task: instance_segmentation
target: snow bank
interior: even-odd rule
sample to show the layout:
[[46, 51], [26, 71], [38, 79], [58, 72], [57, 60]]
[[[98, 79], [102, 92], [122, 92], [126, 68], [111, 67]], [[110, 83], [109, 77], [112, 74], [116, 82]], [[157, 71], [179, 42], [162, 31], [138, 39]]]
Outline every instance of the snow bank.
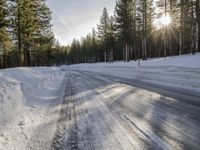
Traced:
[[105, 63], [85, 64], [80, 64], [68, 66], [63, 67], [66, 69], [73, 69], [93, 72], [106, 74], [124, 78], [135, 79], [156, 84], [160, 84], [177, 88], [183, 88], [184, 90], [188, 90], [194, 92], [200, 93], [200, 52], [195, 55], [190, 54], [179, 56], [170, 57], [164, 58], [158, 58], [150, 59], [146, 61], [140, 61], [140, 66], [138, 66], [138, 61], [131, 61], [127, 63], [122, 62], [122, 61], [111, 63]]
[[[142, 66], [148, 66], [152, 67], [157, 66], [177, 67], [197, 68], [200, 68], [200, 53], [196, 53], [195, 55], [189, 54], [178, 56], [169, 57], [163, 58], [157, 58], [149, 59], [146, 61], [142, 61], [141, 59], [140, 64]], [[113, 63], [100, 63], [86, 64], [82, 64], [70, 65], [73, 67], [104, 67], [123, 67], [121, 66], [128, 67], [137, 67], [138, 65], [138, 61], [131, 61], [127, 63], [125, 63], [122, 61], [117, 61]]]
[[50, 68], [46, 67], [40, 68], [22, 68], [8, 69], [0, 70], [0, 150], [15, 149], [26, 149], [25, 147], [27, 139], [30, 138], [34, 127], [35, 127], [42, 122], [42, 116], [45, 112], [45, 111], [54, 101], [57, 90], [60, 86], [62, 82], [64, 77], [64, 73], [58, 68], [52, 67]]

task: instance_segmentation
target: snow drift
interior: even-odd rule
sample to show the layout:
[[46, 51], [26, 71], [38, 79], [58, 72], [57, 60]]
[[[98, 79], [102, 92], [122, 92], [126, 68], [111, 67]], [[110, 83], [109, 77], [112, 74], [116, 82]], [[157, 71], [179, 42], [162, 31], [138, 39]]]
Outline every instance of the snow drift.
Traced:
[[[0, 71], [0, 149], [26, 149], [25, 147], [26, 143], [31, 136], [34, 128], [39, 124], [43, 123], [43, 115], [48, 107], [53, 104], [56, 98], [56, 93], [60, 87], [63, 80], [64, 74], [60, 69], [53, 67], [49, 68], [45, 67], [43, 68], [25, 68], [5, 69]], [[62, 100], [62, 98], [59, 99]]]

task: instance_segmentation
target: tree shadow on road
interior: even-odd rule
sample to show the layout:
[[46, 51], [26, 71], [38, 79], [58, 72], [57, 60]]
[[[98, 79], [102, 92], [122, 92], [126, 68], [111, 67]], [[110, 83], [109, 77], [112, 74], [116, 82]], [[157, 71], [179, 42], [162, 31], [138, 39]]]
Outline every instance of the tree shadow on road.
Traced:
[[[123, 145], [118, 144], [128, 137], [124, 136], [114, 136], [116, 129], [120, 125], [125, 131], [129, 133], [129, 137], [134, 137], [132, 140], [138, 141], [137, 146], [144, 149], [164, 149], [168, 146], [173, 149], [194, 149], [198, 148], [200, 144], [197, 140], [200, 139], [200, 133], [197, 131], [200, 126], [198, 115], [200, 110], [196, 107], [175, 99], [170, 98], [158, 93], [159, 97], [151, 96], [154, 92], [116, 82], [112, 80], [108, 80], [95, 76], [89, 76], [81, 73], [73, 72], [70, 77], [65, 90], [65, 95], [62, 104], [62, 108], [51, 112], [59, 115], [60, 116], [50, 121], [49, 124], [56, 124], [56, 129], [54, 132], [54, 136], [51, 149], [92, 149], [104, 149], [111, 140], [114, 144], [109, 148], [114, 150], [114, 146], [119, 145], [118, 149], [122, 149]], [[196, 137], [197, 138], [191, 141], [187, 140], [192, 138], [187, 135], [190, 133], [190, 129], [189, 124], [194, 128], [191, 133], [197, 132], [191, 136]], [[123, 115], [127, 115], [129, 120], [127, 120]], [[42, 128], [44, 126], [39, 124], [38, 128]], [[186, 121], [192, 121], [189, 123]], [[131, 135], [137, 135], [135, 137]]]

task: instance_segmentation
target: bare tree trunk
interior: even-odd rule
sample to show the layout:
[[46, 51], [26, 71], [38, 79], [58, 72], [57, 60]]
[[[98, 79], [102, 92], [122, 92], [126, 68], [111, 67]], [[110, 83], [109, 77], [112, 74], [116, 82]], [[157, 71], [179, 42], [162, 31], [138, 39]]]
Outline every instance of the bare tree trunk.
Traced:
[[137, 54], [136, 47], [136, 43], [134, 42], [133, 50], [134, 56], [134, 60], [136, 61], [138, 57]]
[[110, 62], [113, 63], [113, 48], [111, 48], [110, 57]]
[[130, 56], [129, 59], [132, 60], [133, 58], [133, 51], [132, 46], [130, 46], [130, 50], [129, 55]]
[[196, 47], [196, 51], [200, 51], [200, 8], [199, 4], [200, 6], [199, 2], [200, 2], [199, 0], [196, 0], [196, 25], [197, 23], [196, 27], [197, 37]]
[[179, 55], [183, 54], [182, 53], [182, 32], [181, 30], [179, 37], [180, 35], [179, 40]]
[[152, 56], [152, 42], [150, 38], [149, 49], [149, 58], [153, 57]]
[[[134, 40], [132, 50], [134, 54], [134, 60], [136, 61], [138, 57], [137, 55], [136, 44], [137, 33], [136, 30], [136, 22], [137, 14], [136, 16], [137, 12], [136, 14], [137, 10], [136, 0], [134, 0], [134, 13], [135, 11], [134, 16], [134, 30], [133, 30], [135, 34], [134, 36]], [[133, 54], [132, 53], [132, 55], [133, 55]]]
[[98, 59], [97, 57], [97, 62], [100, 62], [100, 53], [98, 49], [98, 57], [97, 55]]
[[18, 5], [17, 12], [17, 20], [18, 18], [17, 25], [17, 30], [18, 34], [17, 32], [18, 36], [17, 39], [18, 37], [18, 65], [21, 66], [23, 65], [22, 57], [22, 53], [21, 48], [22, 50], [21, 37], [21, 30], [20, 21], [21, 19], [19, 6]]
[[[30, 66], [30, 55], [29, 48], [29, 44], [26, 43], [24, 46], [24, 59], [23, 63], [24, 61], [24, 66]], [[48, 63], [48, 65], [49, 65], [49, 64]]]
[[164, 27], [164, 57], [166, 57], [167, 49], [167, 38], [166, 31], [166, 27]]
[[[29, 49], [27, 52], [27, 66], [30, 66], [31, 64], [31, 55]], [[64, 59], [63, 62], [64, 64]]]
[[194, 38], [194, 15], [193, 4], [193, 0], [191, 0], [191, 10], [192, 8], [191, 13], [191, 53], [194, 54], [195, 54], [194, 49], [194, 41], [195, 43]]
[[[167, 28], [168, 27], [164, 26], [164, 57], [166, 57], [166, 52], [167, 54], [166, 50], [167, 52], [167, 34], [166, 36], [167, 31], [166, 33]], [[167, 4], [166, 0], [165, 1], [165, 17], [167, 14]]]
[[6, 51], [4, 47], [3, 52], [3, 68], [6, 68]]
[[123, 45], [123, 59], [125, 63], [126, 59], [126, 57], [125, 50], [126, 52], [125, 48], [126, 50], [125, 45]]
[[104, 61], [107, 62], [107, 51], [105, 49], [104, 54]]
[[27, 66], [27, 47], [25, 45], [24, 50], [24, 61], [22, 62], [24, 62], [23, 66]]
[[2, 60], [0, 56], [0, 68], [4, 67], [2, 65]]
[[199, 30], [198, 26], [199, 26], [197, 21], [196, 26], [196, 38], [195, 42], [196, 40], [195, 44], [196, 52], [200, 51], [199, 50], [199, 40], [198, 42], [199, 38], [198, 36], [200, 35], [198, 34]]
[[[172, 56], [172, 32], [173, 31], [169, 30], [169, 44], [170, 56]], [[173, 9], [173, 5], [172, 0], [170, 0], [170, 16], [174, 16], [172, 15]], [[170, 27], [172, 27], [171, 24]]]
[[127, 63], [128, 59], [128, 46], [126, 41], [125, 50], [125, 60]]
[[172, 53], [172, 34], [170, 30], [170, 34], [169, 32], [170, 36], [169, 43], [170, 55], [170, 56], [174, 55]]
[[[143, 59], [146, 60], [147, 59], [146, 55], [147, 49], [147, 42], [146, 37], [145, 35], [144, 42], [144, 55]], [[145, 32], [145, 34], [146, 34], [146, 33]]]
[[162, 40], [160, 36], [161, 41], [160, 39], [160, 44], [158, 44], [159, 46], [159, 55], [158, 53], [159, 56], [157, 57], [161, 57], [162, 44]]
[[129, 62], [132, 58], [132, 49], [130, 44], [129, 46], [129, 51], [128, 56], [128, 60]]
[[144, 42], [143, 40], [144, 44], [143, 42], [144, 46], [144, 54], [143, 59], [146, 60], [147, 53], [146, 55], [147, 51], [147, 14], [146, 9], [147, 5], [146, 7], [147, 3], [146, 5], [146, 0], [144, 2], [144, 34], [143, 32], [144, 36]]
[[183, 43], [183, 33], [182, 35], [183, 29], [183, 0], [181, 0], [181, 6], [180, 19], [180, 27], [179, 40], [179, 55], [183, 54], [182, 53]]

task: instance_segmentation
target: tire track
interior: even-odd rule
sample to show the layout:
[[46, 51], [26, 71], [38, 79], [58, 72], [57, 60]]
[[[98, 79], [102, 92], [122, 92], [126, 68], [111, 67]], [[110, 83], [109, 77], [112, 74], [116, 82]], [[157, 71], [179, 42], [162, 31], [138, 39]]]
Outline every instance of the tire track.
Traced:
[[[147, 116], [143, 118], [143, 121], [146, 120], [152, 129], [152, 134], [148, 133], [145, 128], [142, 128], [142, 131], [146, 134], [150, 135], [150, 141], [158, 145], [163, 149], [169, 149], [171, 143], [169, 142], [173, 142], [173, 146], [185, 148], [197, 148], [199, 144], [198, 139], [199, 134], [197, 130], [193, 129], [189, 130], [185, 128], [183, 130], [183, 128], [187, 123], [187, 119], [188, 121], [192, 120], [189, 118], [185, 118], [185, 119], [181, 118], [182, 122], [170, 122], [161, 116], [160, 116], [158, 112], [163, 113], [163, 112], [169, 116], [173, 119], [173, 117], [178, 117], [180, 113], [176, 113], [180, 111], [184, 112], [186, 111], [182, 109], [184, 108], [177, 110], [176, 108], [174, 113], [171, 112], [172, 110], [169, 111], [165, 106], [161, 110], [160, 107], [166, 105], [162, 104], [162, 106], [159, 102], [154, 102], [152, 106], [154, 107], [150, 107], [152, 105], [150, 105], [146, 108], [145, 109], [145, 104], [141, 111], [144, 111], [144, 114]], [[108, 106], [111, 114], [112, 112], [114, 116], [115, 114], [119, 116], [123, 112], [127, 112], [130, 105], [132, 109], [132, 105], [133, 106], [140, 108], [138, 105], [139, 103], [142, 107], [144, 102], [132, 103], [127, 103], [129, 101], [122, 101], [124, 104], [118, 103], [112, 103], [112, 97], [109, 97], [107, 101]], [[103, 79], [102, 81], [98, 81], [97, 77], [95, 77], [87, 75], [90, 83], [92, 85], [99, 84], [103, 84]], [[97, 92], [97, 94], [107, 97], [108, 97], [107, 93], [112, 93], [112, 92], [108, 90], [105, 94], [102, 95], [102, 93]], [[140, 98], [144, 98], [145, 100], [146, 101], [150, 103], [151, 100], [146, 98], [146, 96], [140, 95]], [[176, 107], [180, 107], [181, 101], [176, 101], [177, 103]], [[184, 138], [188, 138], [192, 139], [190, 143], [188, 143]], [[154, 112], [151, 112], [151, 109], [149, 111], [149, 108], [154, 108]], [[130, 123], [130, 116], [128, 120], [126, 115], [125, 120], [126, 121], [127, 119]], [[190, 123], [196, 123], [194, 120]], [[114, 97], [118, 99], [116, 94]], [[119, 111], [114, 111], [118, 109], [119, 107]], [[168, 100], [167, 102], [165, 98], [165, 102], [168, 103]], [[130, 109], [130, 112], [134, 111]], [[138, 114], [133, 114], [133, 116], [134, 116]], [[123, 109], [123, 106], [127, 106], [125, 107]], [[161, 122], [159, 123], [155, 124], [157, 123], [155, 122]], [[103, 104], [101, 99], [101, 103]], [[164, 102], [163, 99], [162, 102]], [[126, 103], [128, 104], [124, 105]], [[138, 120], [137, 123], [139, 123]], [[100, 98], [103, 99], [105, 98]], [[197, 123], [196, 126], [198, 125]], [[148, 135], [147, 138], [149, 137]]]
[[[176, 99], [169, 98], [144, 89], [120, 83], [101, 76], [94, 76], [80, 72], [73, 71], [69, 71], [70, 75], [66, 85], [65, 95], [57, 124], [57, 132], [56, 132], [52, 149], [75, 150], [89, 150], [136, 149], [194, 149], [199, 146], [198, 137], [200, 136], [198, 131], [195, 129], [186, 129], [189, 120], [194, 127], [199, 127], [198, 120], [195, 114], [200, 110], [194, 109], [195, 112], [191, 112], [188, 108], [193, 108], [194, 106]], [[186, 140], [190, 138], [190, 143]], [[183, 117], [181, 117], [183, 112], [184, 113]]]
[[67, 80], [65, 91], [65, 95], [63, 101], [62, 106], [60, 111], [58, 121], [57, 119], [56, 131], [52, 145], [52, 150], [58, 150], [56, 149], [62, 150], [66, 150], [64, 149], [71, 150], [77, 150], [78, 148], [78, 143], [77, 128], [76, 109], [76, 99], [74, 95], [74, 90], [75, 90], [72, 83], [73, 79], [73, 76], [70, 74]]

